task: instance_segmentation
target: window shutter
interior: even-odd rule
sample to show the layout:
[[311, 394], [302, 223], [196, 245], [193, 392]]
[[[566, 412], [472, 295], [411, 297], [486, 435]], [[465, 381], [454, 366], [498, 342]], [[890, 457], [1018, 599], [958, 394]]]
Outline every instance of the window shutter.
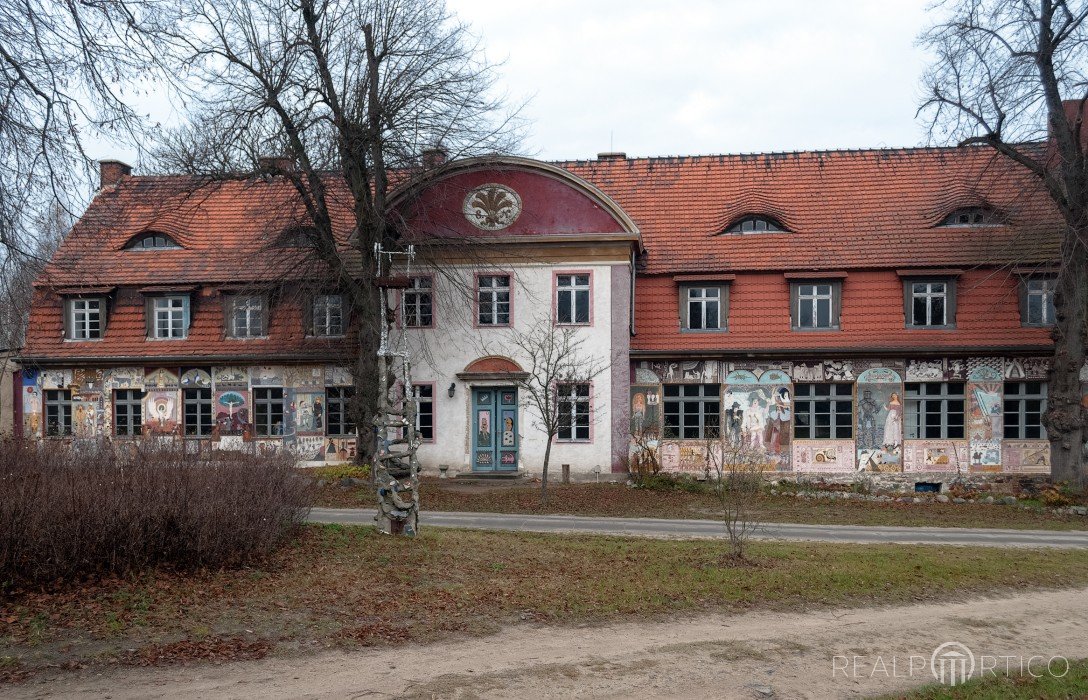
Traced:
[[185, 333], [186, 338], [188, 335], [191, 323], [191, 311], [192, 299], [191, 295], [183, 295], [182, 299], [183, 301], [183, 326]]
[[842, 325], [841, 320], [841, 299], [843, 282], [839, 281], [832, 284], [832, 327], [836, 329], [841, 329]]
[[313, 310], [317, 294], [308, 294], [303, 296], [301, 304], [302, 322], [304, 336], [316, 336], [313, 320]]
[[63, 312], [63, 337], [66, 339], [73, 339], [73, 332], [71, 316], [72, 316], [72, 299], [62, 298], [61, 301]]
[[148, 296], [145, 299], [145, 309], [146, 331], [148, 338], [155, 338], [154, 297]]
[[720, 300], [719, 307], [720, 326], [719, 330], [727, 331], [729, 326], [729, 300], [731, 284], [724, 284], [719, 287], [719, 296]]
[[910, 327], [913, 325], [912, 306], [912, 296], [911, 294], [913, 279], [908, 277], [903, 279], [903, 300], [904, 322], [905, 327]]
[[957, 280], [953, 278], [946, 279], [947, 291], [946, 325], [950, 327], [956, 327], [957, 297]]
[[799, 292], [799, 282], [790, 282], [790, 291], [789, 314], [791, 326], [792, 329], [798, 329], [798, 321], [797, 312]]

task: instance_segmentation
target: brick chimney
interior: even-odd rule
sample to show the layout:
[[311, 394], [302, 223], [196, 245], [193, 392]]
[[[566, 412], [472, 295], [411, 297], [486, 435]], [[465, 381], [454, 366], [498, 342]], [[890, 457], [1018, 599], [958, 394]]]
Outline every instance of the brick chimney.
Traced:
[[444, 147], [437, 146], [432, 148], [424, 149], [421, 153], [422, 164], [425, 169], [432, 169], [442, 165], [447, 161], [448, 153]]
[[118, 160], [108, 159], [99, 161], [100, 169], [100, 189], [104, 189], [118, 184], [123, 178], [131, 175], [132, 168], [127, 164]]
[[262, 156], [258, 158], [258, 166], [260, 172], [273, 174], [277, 173], [293, 171], [296, 169], [296, 164], [294, 159], [285, 155], [278, 155], [274, 156]]
[[597, 154], [597, 159], [600, 161], [609, 161], [626, 160], [626, 152], [617, 152], [613, 151], [611, 152], [601, 152]]

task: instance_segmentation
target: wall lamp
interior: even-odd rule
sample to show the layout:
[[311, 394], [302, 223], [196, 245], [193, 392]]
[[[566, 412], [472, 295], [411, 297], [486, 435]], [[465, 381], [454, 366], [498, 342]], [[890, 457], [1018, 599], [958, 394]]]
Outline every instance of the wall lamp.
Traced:
[[455, 383], [451, 382], [447, 391], [448, 397], [453, 398], [455, 394], [455, 391], [456, 387]]

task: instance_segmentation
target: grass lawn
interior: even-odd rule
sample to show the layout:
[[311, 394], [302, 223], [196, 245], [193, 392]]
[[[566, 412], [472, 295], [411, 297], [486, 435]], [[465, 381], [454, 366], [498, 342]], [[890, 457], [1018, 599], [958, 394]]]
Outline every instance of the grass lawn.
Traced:
[[307, 525], [299, 539], [260, 567], [188, 574], [155, 571], [124, 580], [91, 581], [47, 591], [7, 591], [0, 600], [0, 677], [10, 680], [45, 668], [117, 663], [143, 665], [200, 659], [226, 660], [339, 646], [380, 645], [432, 640], [455, 634], [485, 634], [506, 624], [528, 621], [574, 623], [703, 611], [724, 612], [909, 602], [967, 596], [983, 591], [1088, 585], [1088, 551], [971, 549], [924, 546], [870, 546], [811, 543], [753, 543], [750, 549], [759, 566], [738, 568], [722, 565], [723, 544], [705, 541], [677, 541], [429, 529], [415, 540], [379, 537], [372, 528]]
[[[522, 485], [466, 483], [451, 480], [425, 479], [421, 491], [421, 508], [440, 511], [488, 512], [530, 514], [563, 514], [604, 516], [715, 519], [718, 512], [718, 502], [712, 494], [679, 490], [650, 490], [629, 488], [621, 484], [591, 484], [549, 485], [549, 504], [545, 507], [540, 504], [539, 485]], [[935, 503], [921, 505], [844, 500], [800, 499], [785, 495], [772, 496], [765, 492], [760, 498], [755, 517], [763, 522], [868, 525], [1075, 530], [1088, 529], [1088, 518], [1082, 516], [1056, 515], [1038, 508], [1028, 509], [998, 505]], [[333, 484], [318, 490], [316, 505], [331, 507], [374, 507], [374, 496], [368, 488], [345, 489]]]
[[[973, 680], [953, 688], [938, 685], [930, 686], [904, 696], [887, 696], [891, 698], [902, 698], [906, 700], [1000, 700], [1071, 699], [1088, 697], [1088, 660], [1071, 661], [1068, 673], [1059, 678], [1043, 673], [1041, 678], [999, 676]], [[1063, 668], [1054, 668], [1060, 674]]]

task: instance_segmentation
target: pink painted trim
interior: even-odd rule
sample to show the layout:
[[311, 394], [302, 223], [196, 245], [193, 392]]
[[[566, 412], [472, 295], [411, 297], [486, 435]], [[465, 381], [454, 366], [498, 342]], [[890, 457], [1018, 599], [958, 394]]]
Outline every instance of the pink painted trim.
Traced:
[[437, 382], [413, 382], [413, 386], [430, 386], [432, 390], [431, 400], [432, 408], [432, 438], [428, 439], [422, 439], [423, 444], [433, 444], [436, 442], [438, 422], [437, 399]]
[[[514, 301], [515, 297], [515, 277], [512, 272], [497, 270], [492, 272], [476, 272], [474, 275], [474, 290], [471, 310], [474, 328], [502, 328], [513, 327], [515, 318], [514, 315], [515, 305]], [[508, 323], [504, 324], [479, 324], [479, 295], [480, 291], [479, 280], [481, 276], [507, 276], [509, 281], [509, 316]]]
[[[554, 270], [552, 277], [552, 317], [553, 325], [558, 326], [569, 326], [592, 327], [594, 323], [594, 275], [592, 270]], [[586, 323], [566, 323], [560, 324], [558, 321], [558, 275], [588, 275], [589, 279], [589, 321]]]
[[404, 306], [404, 297], [407, 292], [412, 290], [408, 288], [397, 290], [396, 317], [396, 325], [398, 329], [434, 329], [436, 326], [436, 303], [435, 282], [433, 274], [421, 274], [419, 275], [412, 275], [410, 279], [429, 279], [431, 284], [430, 288], [431, 300], [431, 324], [423, 326], [413, 326], [409, 327], [404, 324], [403, 316]]
[[593, 444], [595, 439], [594, 420], [594, 383], [592, 380], [588, 382], [565, 382], [561, 384], [557, 384], [555, 389], [558, 393], [559, 386], [568, 386], [582, 384], [588, 384], [589, 388], [588, 405], [589, 429], [589, 439], [561, 439], [556, 434], [555, 443], [560, 444]]

